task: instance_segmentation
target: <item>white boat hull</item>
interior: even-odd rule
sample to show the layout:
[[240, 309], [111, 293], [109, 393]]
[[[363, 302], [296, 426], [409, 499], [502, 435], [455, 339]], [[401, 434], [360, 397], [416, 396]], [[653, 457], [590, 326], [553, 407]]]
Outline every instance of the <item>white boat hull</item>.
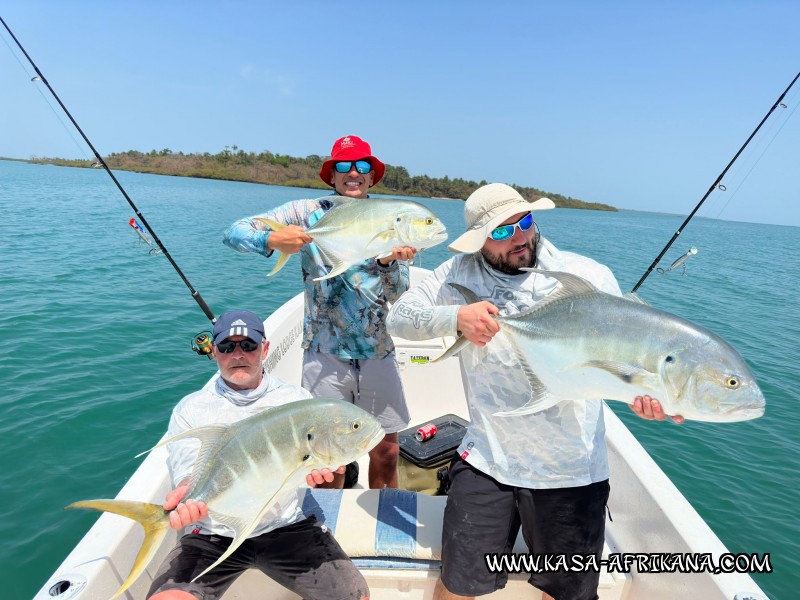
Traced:
[[[716, 562], [727, 549], [614, 413], [606, 407], [605, 418], [611, 473], [611, 495], [608, 503], [613, 520], [606, 523], [606, 553], [710, 553]], [[141, 526], [127, 519], [105, 512], [35, 596], [35, 600], [70, 599], [89, 600], [110, 598], [127, 576], [143, 538]], [[396, 339], [397, 355], [410, 408], [412, 424], [426, 422], [449, 412], [468, 419], [457, 356], [436, 364], [427, 364], [424, 357], [437, 358], [452, 341], [443, 339], [418, 342]], [[673, 600], [678, 597], [707, 600], [762, 599], [767, 598], [748, 574], [639, 573], [634, 569], [630, 574], [601, 572], [600, 600]], [[289, 382], [300, 383], [303, 298], [299, 294], [272, 314], [264, 324], [272, 346], [266, 362], [270, 372]], [[363, 568], [373, 600], [429, 600], [439, 573], [434, 569]], [[116, 497], [160, 503], [171, 488], [165, 464], [166, 451], [163, 447], [151, 453]], [[251, 570], [237, 580], [224, 596], [225, 600], [261, 598], [275, 600], [298, 598], [260, 573]], [[356, 560], [364, 553], [362, 536], [357, 531], [364, 526], [364, 514], [337, 525], [337, 539]], [[121, 597], [133, 600], [144, 599], [155, 571], [178, 537], [171, 533], [145, 573]], [[541, 594], [527, 583], [527, 574], [512, 574], [506, 588], [485, 597], [495, 599], [541, 598]], [[425, 553], [438, 556], [436, 529], [441, 530], [440, 510], [445, 503], [442, 497], [439, 505], [425, 515], [431, 538]], [[363, 494], [362, 504], [379, 491], [358, 489], [343, 491], [350, 503]], [[421, 269], [413, 269], [412, 284], [427, 273]], [[367, 457], [362, 458], [361, 473], [367, 473]], [[338, 533], [355, 529], [355, 537]], [[525, 551], [520, 539], [515, 551]], [[347, 536], [359, 541], [349, 544]]]

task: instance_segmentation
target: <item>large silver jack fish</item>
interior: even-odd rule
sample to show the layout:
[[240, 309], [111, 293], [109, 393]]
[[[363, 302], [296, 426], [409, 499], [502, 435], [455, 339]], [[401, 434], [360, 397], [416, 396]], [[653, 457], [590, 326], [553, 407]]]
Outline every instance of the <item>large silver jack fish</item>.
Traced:
[[[384, 258], [391, 255], [392, 247], [409, 246], [419, 250], [435, 246], [447, 239], [446, 227], [428, 208], [414, 201], [395, 199], [356, 199], [344, 197], [325, 197], [335, 205], [316, 223], [306, 230], [322, 254], [324, 262], [332, 267], [330, 272], [314, 281], [324, 280], [340, 274], [352, 266], [371, 258]], [[283, 229], [286, 225], [261, 217], [253, 219], [265, 224], [275, 231]], [[292, 255], [281, 253], [275, 266], [269, 275], [275, 275]]]
[[[305, 484], [306, 477], [312, 470], [325, 468], [334, 469], [354, 461], [377, 445], [385, 434], [378, 421], [368, 413], [348, 402], [331, 399], [306, 399], [273, 408], [230, 425], [213, 425], [193, 429], [161, 442], [153, 449], [184, 438], [196, 438], [202, 441], [185, 498], [206, 501], [210, 516], [233, 529], [235, 536], [229, 548], [217, 561], [195, 578], [200, 577], [218, 565], [234, 552], [258, 525], [262, 517], [275, 503]], [[111, 600], [121, 595], [140, 575], [152, 559], [170, 528], [168, 512], [159, 505], [125, 500], [89, 500], [71, 504], [65, 508], [86, 508], [118, 514], [138, 521], [145, 528], [145, 538], [128, 577]]]
[[[764, 414], [765, 399], [751, 371], [739, 354], [725, 341], [713, 333], [684, 319], [652, 307], [634, 297], [621, 298], [600, 291], [583, 278], [567, 273], [525, 269], [543, 276], [556, 278], [561, 284], [559, 288], [529, 310], [513, 315], [496, 317], [502, 330], [510, 341], [530, 390], [530, 400], [520, 408], [494, 413], [498, 416], [516, 416], [540, 412], [561, 402], [594, 399], [616, 400], [631, 404], [636, 396], [647, 394], [660, 401], [666, 413], [697, 421], [732, 422], [758, 418]], [[453, 355], [469, 342], [462, 337], [437, 360]], [[480, 301], [472, 291], [457, 284], [451, 284], [471, 303]]]

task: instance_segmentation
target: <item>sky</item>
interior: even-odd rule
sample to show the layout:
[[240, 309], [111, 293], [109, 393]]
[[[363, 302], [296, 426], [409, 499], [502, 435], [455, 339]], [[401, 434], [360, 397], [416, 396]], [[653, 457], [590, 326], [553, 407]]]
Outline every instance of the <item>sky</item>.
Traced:
[[[248, 152], [268, 151], [295, 156], [328, 155], [334, 139], [351, 133], [365, 138], [382, 161], [406, 167], [410, 174], [512, 183], [627, 209], [689, 215], [800, 70], [800, 4], [797, 0], [641, 1], [405, 1], [364, 3], [309, 1], [85, 1], [1, 0], [0, 13], [100, 153], [160, 150], [216, 153], [234, 145]], [[727, 191], [714, 190], [697, 215], [728, 220], [800, 226], [800, 110], [799, 79], [722, 180]], [[20, 158], [35, 156], [89, 158], [93, 156], [42, 84], [30, 81], [35, 73], [4, 28], [0, 29], [0, 156]]]

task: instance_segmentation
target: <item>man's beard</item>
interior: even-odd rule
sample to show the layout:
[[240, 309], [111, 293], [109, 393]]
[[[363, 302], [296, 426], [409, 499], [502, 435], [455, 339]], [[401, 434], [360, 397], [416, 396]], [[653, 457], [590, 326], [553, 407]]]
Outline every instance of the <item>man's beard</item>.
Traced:
[[[504, 254], [497, 254], [491, 253], [484, 248], [480, 250], [486, 262], [494, 269], [506, 274], [513, 275], [517, 275], [522, 274], [521, 268], [532, 268], [536, 266], [536, 246], [537, 236], [533, 236], [527, 243], [515, 245]], [[509, 258], [509, 253], [527, 246], [530, 251], [529, 259], [524, 263], [520, 263], [518, 259]]]

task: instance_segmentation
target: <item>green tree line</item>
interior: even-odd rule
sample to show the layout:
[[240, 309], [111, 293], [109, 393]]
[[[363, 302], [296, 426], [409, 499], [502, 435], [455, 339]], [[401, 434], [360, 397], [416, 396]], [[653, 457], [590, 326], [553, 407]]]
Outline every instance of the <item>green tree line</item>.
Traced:
[[[113, 169], [167, 175], [238, 181], [295, 187], [329, 189], [317, 176], [322, 164], [328, 157], [310, 155], [303, 158], [265, 151], [258, 153], [245, 151], [234, 144], [215, 154], [174, 152], [168, 148], [145, 153], [134, 150], [111, 154], [104, 158], [109, 167]], [[385, 176], [380, 183], [371, 189], [374, 193], [382, 194], [440, 198], [465, 199], [477, 188], [488, 183], [449, 177], [436, 178], [425, 175], [411, 175], [405, 167], [387, 164]], [[535, 188], [510, 184], [526, 198], [533, 200], [543, 196], [551, 198], [558, 207], [616, 211], [615, 207], [606, 204], [584, 201], [552, 192], [546, 192]], [[43, 162], [65, 166], [88, 167], [93, 165], [84, 160], [52, 158], [32, 158], [31, 162]]]

